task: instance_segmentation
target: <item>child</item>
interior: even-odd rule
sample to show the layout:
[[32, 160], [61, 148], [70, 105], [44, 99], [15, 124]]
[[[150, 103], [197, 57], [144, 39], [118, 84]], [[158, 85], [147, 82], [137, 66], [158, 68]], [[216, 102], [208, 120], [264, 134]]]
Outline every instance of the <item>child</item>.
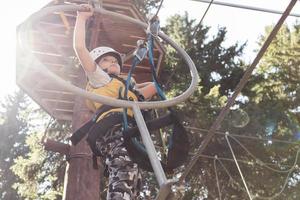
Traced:
[[[88, 84], [87, 89], [98, 94], [108, 96], [115, 98], [119, 98], [120, 92], [120, 88], [124, 89], [124, 83], [117, 78], [120, 74], [122, 66], [122, 60], [120, 54], [110, 47], [100, 47], [96, 48], [90, 52], [87, 49], [85, 43], [85, 26], [87, 19], [93, 15], [93, 8], [90, 6], [85, 4], [80, 6], [87, 10], [86, 11], [77, 13], [76, 23], [74, 30], [74, 49], [79, 60], [88, 78]], [[107, 199], [135, 199], [137, 194], [137, 186], [140, 180], [140, 174], [137, 164], [132, 162], [128, 155], [127, 151], [122, 144], [123, 142], [122, 133], [119, 132], [114, 133], [113, 139], [104, 140], [97, 145], [102, 153], [109, 172], [109, 183], [107, 195]], [[156, 94], [156, 90], [155, 85], [151, 82], [147, 82], [140, 84], [135, 84], [135, 90], [145, 99], [149, 99]], [[90, 106], [93, 111], [97, 110], [103, 105], [96, 102], [91, 102]], [[128, 99], [137, 101], [137, 95], [130, 91], [128, 91]], [[131, 110], [128, 108], [128, 114], [132, 115]]]

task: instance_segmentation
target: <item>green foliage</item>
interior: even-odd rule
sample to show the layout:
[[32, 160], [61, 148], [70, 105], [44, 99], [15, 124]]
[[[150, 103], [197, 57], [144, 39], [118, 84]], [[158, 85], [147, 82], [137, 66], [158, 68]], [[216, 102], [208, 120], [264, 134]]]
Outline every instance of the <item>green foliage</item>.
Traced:
[[[1, 182], [0, 187], [0, 199], [6, 200], [17, 199], [61, 199], [63, 187], [62, 189], [65, 166], [65, 162], [62, 156], [49, 152], [45, 151], [41, 143], [41, 139], [47, 124], [40, 124], [49, 121], [49, 116], [34, 106], [34, 104], [27, 98], [21, 90], [15, 94], [7, 97], [6, 101], [1, 103], [1, 121], [0, 130], [2, 138], [0, 141], [0, 178]], [[64, 142], [70, 126], [69, 124], [60, 124], [51, 119], [47, 133], [47, 137]]]
[[[41, 139], [46, 135], [47, 138], [56, 140], [57, 141], [66, 142], [66, 136], [70, 129], [69, 130], [70, 124], [61, 124], [57, 123], [57, 121], [50, 119], [46, 132], [42, 131], [33, 130], [26, 139], [26, 144], [29, 148], [29, 153], [25, 155], [19, 157], [15, 159], [15, 163], [12, 167], [13, 172], [18, 176], [20, 180], [14, 184], [14, 188], [16, 188], [19, 194], [27, 199], [45, 199], [54, 200], [62, 198], [63, 184], [63, 180], [65, 169], [66, 162], [62, 156], [53, 152], [45, 151]], [[40, 113], [39, 117], [46, 114]], [[47, 117], [43, 118], [47, 120]]]
[[[230, 132], [229, 140], [239, 161], [240, 167], [251, 193], [260, 197], [275, 197], [272, 199], [298, 199], [300, 195], [300, 168], [293, 168], [296, 154], [300, 147], [299, 139], [293, 144], [276, 142], [272, 139], [278, 139], [294, 141], [300, 131], [300, 67], [300, 25], [296, 24], [293, 28], [284, 25], [263, 58], [258, 69], [249, 81], [230, 113], [223, 122], [221, 130]], [[190, 129], [192, 151], [197, 148], [206, 135], [205, 129], [209, 128], [233, 91], [244, 72], [246, 65], [240, 58], [245, 44], [234, 44], [225, 48], [226, 29], [221, 27], [212, 38], [209, 33], [210, 28], [201, 26], [194, 37], [192, 37], [196, 24], [186, 14], [182, 16], [176, 15], [170, 18], [163, 31], [187, 51], [197, 67], [201, 81], [193, 96], [176, 107], [186, 126], [202, 128], [200, 129]], [[61, 156], [45, 151], [40, 143], [45, 125], [40, 128], [28, 124], [25, 119], [32, 119], [32, 113], [26, 109], [22, 101], [14, 97], [1, 114], [1, 132], [4, 136], [1, 141], [0, 188], [3, 199], [61, 199], [65, 162]], [[238, 172], [227, 144], [224, 135], [217, 133], [203, 153], [210, 156], [199, 160], [188, 177], [185, 187], [178, 190], [178, 194], [184, 199], [219, 199], [219, 193], [217, 185], [217, 177], [220, 188], [221, 199], [249, 199]], [[186, 65], [173, 49], [167, 46], [167, 53], [161, 79], [168, 91], [168, 97], [172, 97], [182, 93], [189, 85], [190, 75]], [[69, 124], [62, 124], [52, 121], [49, 126], [48, 137], [64, 142], [69, 129]], [[145, 173], [146, 190], [150, 191], [150, 196], [154, 197], [156, 192], [154, 187], [156, 183], [153, 177]], [[157, 6], [159, 1], [136, 1], [139, 8], [146, 8], [145, 13], [149, 12], [150, 8]], [[264, 41], [272, 28], [266, 27], [266, 33], [260, 39], [260, 45]], [[168, 177], [178, 176], [186, 167], [184, 166]], [[46, 119], [46, 115], [35, 111], [36, 117]], [[246, 137], [254, 137], [268, 138], [268, 140], [254, 140]], [[233, 134], [245, 137], [237, 137]]]
[[30, 147], [30, 152], [25, 156], [19, 156], [15, 161], [15, 165], [11, 167], [13, 171], [20, 179], [20, 181], [14, 184], [14, 188], [16, 188], [19, 194], [27, 199], [51, 199], [53, 200], [62, 198], [63, 185], [62, 183], [65, 165], [65, 163], [59, 154], [58, 155], [45, 151], [41, 142], [42, 135], [38, 133], [31, 133], [26, 140], [26, 144]]
[[[251, 120], [247, 127], [249, 132], [255, 133], [260, 136], [267, 137], [271, 139], [294, 140], [299, 141], [300, 125], [300, 101], [299, 97], [300, 79], [300, 70], [299, 66], [300, 60], [300, 33], [299, 35], [300, 25], [297, 23], [291, 28], [284, 24], [266, 52], [260, 63], [259, 67], [251, 80], [243, 92], [244, 96], [248, 97], [248, 102], [241, 105], [248, 113]], [[284, 145], [279, 143], [275, 143], [271, 145], [267, 145], [263, 148], [259, 148], [260, 152], [255, 155], [263, 155], [263, 158], [269, 162], [277, 162], [279, 166], [284, 164], [293, 165], [297, 151], [300, 147], [300, 145]], [[268, 174], [265, 170], [259, 174], [270, 178], [260, 180], [259, 185], [266, 184], [272, 180], [273, 184], [271, 183], [269, 188], [264, 186], [265, 190], [258, 192], [258, 194], [268, 196], [277, 193], [274, 191], [279, 191], [279, 186], [283, 184], [286, 179], [286, 174]], [[299, 198], [299, 175], [300, 171], [296, 169], [290, 174], [289, 183], [294, 182], [293, 187], [288, 186], [285, 191], [281, 194], [280, 198], [295, 199]], [[271, 27], [266, 27], [266, 34], [260, 38], [259, 43], [262, 44], [271, 31]]]
[[[158, 5], [159, 7], [161, 1], [159, 0], [134, 0], [135, 5], [141, 13], [145, 16], [152, 11], [153, 14], [154, 12], [153, 10], [158, 8]], [[156, 9], [155, 12], [156, 14]]]
[[20, 199], [20, 197], [12, 186], [15, 182], [19, 180], [17, 176], [14, 175], [10, 169], [10, 167], [13, 163], [15, 158], [28, 152], [28, 147], [25, 145], [23, 145], [25, 140], [26, 134], [25, 134], [28, 129], [28, 125], [26, 120], [28, 113], [24, 112], [24, 111], [28, 104], [28, 101], [25, 97], [23, 92], [19, 91], [14, 94], [7, 97], [1, 104], [1, 111], [0, 116], [1, 120], [0, 131], [1, 134], [0, 145], [0, 199], [6, 200], [16, 199]]
[[[223, 44], [226, 38], [226, 29], [221, 27], [214, 37], [209, 37], [209, 27], [200, 26], [194, 38], [192, 39], [196, 24], [194, 20], [189, 20], [187, 12], [184, 16], [176, 15], [168, 19], [167, 24], [162, 30], [168, 35], [183, 48], [184, 48], [194, 62], [198, 71], [201, 80], [197, 90], [192, 97], [178, 107], [180, 110], [185, 112], [185, 117], [194, 121], [198, 121], [201, 127], [208, 127], [217, 112], [227, 99], [226, 96], [231, 93], [243, 74], [243, 62], [238, 58], [242, 53], [244, 45], [240, 46], [235, 44], [226, 48]], [[167, 55], [165, 59], [165, 65], [162, 77], [167, 77], [163, 81], [169, 90], [168, 96], [174, 96], [180, 94], [187, 89], [189, 85], [190, 75], [186, 65], [183, 61], [177, 54], [174, 49], [168, 46], [167, 49]], [[205, 121], [196, 119], [206, 119]]]
[[[293, 31], [286, 26], [283, 27], [260, 63], [260, 67], [256, 72], [242, 92], [231, 111], [222, 124], [221, 130], [234, 134], [244, 136], [270, 138], [263, 141], [237, 137], [228, 137], [238, 159], [241, 160], [240, 165], [251, 193], [260, 197], [267, 197], [295, 199], [300, 196], [299, 191], [299, 169], [294, 167], [295, 157], [300, 145], [272, 142], [272, 139], [295, 140], [295, 134], [300, 132], [299, 99], [300, 78], [299, 71], [299, 37], [299, 25], [295, 25]], [[187, 51], [197, 67], [201, 81], [195, 94], [185, 102], [177, 106], [185, 123], [189, 126], [202, 128], [197, 130], [191, 129], [191, 141], [193, 148], [197, 148], [205, 136], [206, 130], [214, 121], [242, 76], [246, 65], [239, 57], [245, 44], [241, 45], [235, 44], [226, 48], [222, 46], [226, 38], [226, 28], [220, 28], [215, 37], [208, 37], [209, 27], [201, 27], [193, 39], [192, 35], [194, 31], [194, 21], [188, 19], [188, 14], [184, 16], [176, 15], [170, 19], [164, 31]], [[185, 190], [181, 192], [183, 199], [219, 199], [219, 192], [216, 183], [217, 173], [222, 199], [247, 199], [248, 197], [234, 162], [227, 160], [211, 159], [215, 156], [233, 159], [223, 135], [216, 134], [203, 153], [211, 157], [209, 158], [201, 157], [187, 179]], [[169, 91], [168, 96], [172, 97], [181, 93], [188, 87], [190, 76], [185, 64], [172, 48], [167, 47], [166, 66], [161, 77]], [[261, 37], [261, 44], [269, 33], [271, 28], [267, 28], [266, 36]], [[291, 168], [290, 173], [282, 172]], [[272, 163], [268, 167], [265, 163]]]

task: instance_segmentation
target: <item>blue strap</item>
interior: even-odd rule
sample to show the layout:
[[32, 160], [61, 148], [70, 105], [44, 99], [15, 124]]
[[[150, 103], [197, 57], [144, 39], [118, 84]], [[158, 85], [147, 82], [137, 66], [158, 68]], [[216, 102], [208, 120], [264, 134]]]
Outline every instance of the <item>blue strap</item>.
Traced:
[[156, 88], [158, 94], [162, 100], [166, 100], [166, 97], [162, 89], [160, 88], [162, 88], [158, 81], [157, 76], [156, 67], [154, 63], [153, 52], [153, 38], [152, 34], [148, 33], [147, 35], [148, 47], [149, 51], [148, 52], [149, 62], [151, 67], [152, 77], [154, 84]]
[[[140, 61], [139, 60], [135, 55], [133, 59], [132, 65], [128, 73], [128, 75], [126, 81], [126, 87], [124, 92], [124, 96], [123, 98], [127, 100], [129, 98], [127, 97], [130, 84], [131, 80], [132, 74], [137, 65]], [[127, 108], [124, 108], [123, 111], [123, 117], [124, 121], [123, 126], [124, 130], [127, 130], [128, 128], [128, 123], [127, 112]]]

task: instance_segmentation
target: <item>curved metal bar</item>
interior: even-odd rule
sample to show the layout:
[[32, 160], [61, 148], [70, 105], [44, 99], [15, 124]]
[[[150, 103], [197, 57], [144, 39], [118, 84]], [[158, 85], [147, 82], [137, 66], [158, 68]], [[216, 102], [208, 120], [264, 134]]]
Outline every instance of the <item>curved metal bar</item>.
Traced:
[[[32, 59], [33, 59], [40, 64], [42, 68], [41, 72], [47, 76], [53, 79], [65, 89], [70, 91], [76, 94], [87, 98], [93, 101], [99, 102], [108, 105], [118, 107], [132, 107], [136, 105], [142, 109], [147, 108], [156, 108], [169, 107], [177, 104], [185, 100], [193, 93], [197, 86], [199, 81], [198, 73], [196, 68], [193, 62], [187, 53], [179, 46], [174, 42], [166, 35], [160, 31], [159, 35], [162, 39], [169, 43], [172, 47], [176, 49], [178, 53], [182, 56], [188, 66], [189, 67], [192, 79], [191, 83], [189, 87], [185, 92], [178, 96], [172, 99], [168, 100], [161, 101], [143, 102], [135, 102], [116, 99], [109, 97], [98, 95], [88, 92], [69, 83], [59, 77], [48, 69], [32, 55]], [[75, 11], [80, 10], [81, 7], [76, 5], [58, 5], [55, 6], [44, 8], [30, 16], [21, 28], [24, 31], [19, 31], [19, 34], [25, 33], [28, 37], [28, 31], [32, 24], [41, 18], [51, 13], [59, 11]], [[147, 24], [140, 21], [127, 16], [110, 11], [105, 10], [101, 8], [95, 8], [95, 12], [99, 13], [127, 21], [133, 23], [146, 29], [147, 28]], [[23, 51], [31, 52], [31, 51], [26, 44], [27, 41], [23, 39], [20, 43], [23, 43]]]

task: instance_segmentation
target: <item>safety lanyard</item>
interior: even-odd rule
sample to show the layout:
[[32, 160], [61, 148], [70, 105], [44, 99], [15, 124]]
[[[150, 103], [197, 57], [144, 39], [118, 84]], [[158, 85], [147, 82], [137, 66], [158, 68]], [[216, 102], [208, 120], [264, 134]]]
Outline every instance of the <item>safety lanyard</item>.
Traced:
[[[156, 67], [154, 62], [153, 53], [153, 45], [154, 47], [153, 36], [158, 36], [159, 26], [159, 21], [157, 17], [156, 17], [151, 20], [148, 28], [147, 39], [147, 43], [146, 43], [142, 40], [138, 40], [137, 43], [137, 48], [134, 54], [133, 62], [127, 77], [126, 84], [126, 88], [124, 93], [124, 97], [127, 101], [127, 96], [131, 79], [132, 75], [133, 72], [137, 65], [138, 64], [143, 60], [147, 53], [148, 51], [148, 57], [151, 68], [152, 79], [154, 83], [157, 93], [161, 99], [162, 100], [166, 100], [166, 97], [164, 92], [163, 91], [161, 86], [158, 81], [157, 76]], [[126, 130], [128, 129], [127, 108], [124, 108], [123, 116], [124, 120], [123, 128]]]

